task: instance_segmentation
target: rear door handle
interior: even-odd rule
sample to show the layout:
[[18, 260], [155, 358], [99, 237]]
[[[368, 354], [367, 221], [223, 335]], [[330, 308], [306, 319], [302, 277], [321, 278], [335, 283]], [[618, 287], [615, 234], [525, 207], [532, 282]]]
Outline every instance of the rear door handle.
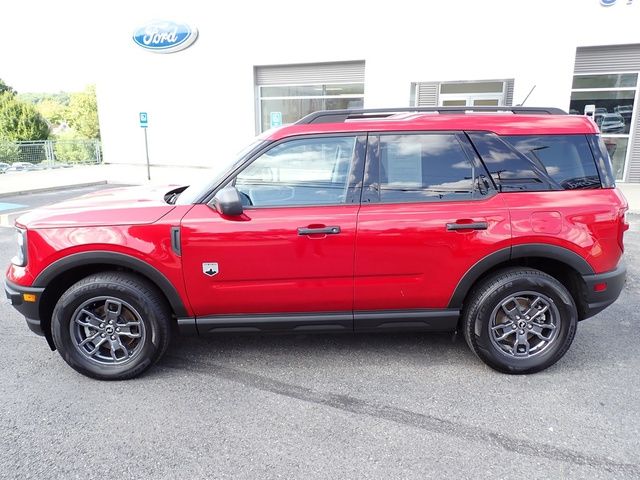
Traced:
[[471, 230], [488, 230], [488, 222], [473, 222], [471, 223], [446, 223], [446, 227], [448, 231]]
[[311, 228], [307, 227], [300, 227], [297, 229], [298, 235], [306, 235], [325, 234], [323, 235], [332, 234], [340, 234], [341, 230], [340, 226], [328, 226], [326, 227]]

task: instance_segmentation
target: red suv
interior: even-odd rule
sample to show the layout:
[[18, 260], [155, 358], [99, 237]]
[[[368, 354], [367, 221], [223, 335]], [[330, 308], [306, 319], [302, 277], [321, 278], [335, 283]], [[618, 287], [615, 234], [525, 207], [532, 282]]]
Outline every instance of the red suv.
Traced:
[[30, 212], [16, 221], [18, 250], [7, 272], [6, 293], [33, 331], [44, 335], [52, 349], [57, 349], [68, 364], [81, 373], [104, 380], [135, 377], [159, 359], [166, 350], [173, 327], [187, 334], [294, 332], [462, 331], [471, 349], [492, 368], [509, 373], [533, 373], [554, 364], [570, 347], [578, 322], [597, 313], [615, 301], [624, 285], [625, 269], [621, 262], [627, 203], [614, 184], [609, 158], [594, 123], [586, 117], [567, 115], [556, 109], [510, 107], [466, 109], [458, 108], [328, 111], [314, 113], [293, 124], [264, 133], [222, 175], [188, 187], [159, 189], [139, 188], [110, 190]]

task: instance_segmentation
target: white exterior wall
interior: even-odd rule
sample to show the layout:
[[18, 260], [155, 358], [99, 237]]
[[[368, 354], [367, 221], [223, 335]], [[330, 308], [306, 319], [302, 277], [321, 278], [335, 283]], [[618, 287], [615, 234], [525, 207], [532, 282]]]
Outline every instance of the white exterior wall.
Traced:
[[[353, 60], [365, 60], [365, 107], [409, 106], [411, 82], [515, 78], [514, 105], [521, 102], [533, 86], [537, 86], [525, 105], [559, 107], [568, 110], [576, 46], [640, 43], [640, 1], [619, 0], [614, 6], [604, 7], [596, 0], [545, 0], [531, 1], [495, 0], [458, 0], [454, 2], [350, 2], [329, 0], [318, 4], [302, 2], [228, 2], [218, 4], [195, 1], [168, 2], [157, 1], [131, 2], [123, 20], [109, 30], [109, 47], [102, 52], [104, 69], [97, 84], [99, 111], [105, 161], [111, 163], [145, 163], [143, 133], [138, 125], [138, 113], [145, 110], [149, 115], [149, 148], [151, 164], [214, 166], [233, 155], [255, 135], [255, 115], [254, 66]], [[199, 29], [199, 40], [187, 50], [171, 54], [157, 54], [141, 49], [131, 39], [134, 30], [152, 19], [187, 21]]]

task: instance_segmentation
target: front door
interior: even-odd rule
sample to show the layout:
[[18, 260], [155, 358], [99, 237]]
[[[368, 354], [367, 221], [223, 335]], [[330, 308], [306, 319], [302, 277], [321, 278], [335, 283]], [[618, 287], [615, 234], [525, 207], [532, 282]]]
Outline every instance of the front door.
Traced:
[[358, 216], [358, 229], [356, 246], [354, 316], [356, 330], [396, 328], [404, 326], [409, 328], [444, 329], [455, 327], [458, 313], [455, 308], [449, 308], [453, 293], [459, 281], [472, 266], [493, 252], [501, 251], [507, 260], [511, 236], [508, 211], [501, 196], [497, 195], [490, 178], [463, 133], [433, 132], [410, 134], [383, 134], [370, 136], [362, 207]]
[[201, 317], [209, 317], [209, 325], [218, 325], [222, 329], [230, 322], [237, 326], [244, 317], [245, 330], [275, 330], [352, 329], [353, 271], [356, 225], [367, 136], [343, 136], [302, 137], [277, 143], [255, 159], [228, 183], [237, 188], [245, 204], [244, 213], [236, 217], [226, 217], [207, 204], [196, 205], [182, 220], [182, 257], [187, 291], [191, 305], [198, 319], [198, 328], [202, 329]]

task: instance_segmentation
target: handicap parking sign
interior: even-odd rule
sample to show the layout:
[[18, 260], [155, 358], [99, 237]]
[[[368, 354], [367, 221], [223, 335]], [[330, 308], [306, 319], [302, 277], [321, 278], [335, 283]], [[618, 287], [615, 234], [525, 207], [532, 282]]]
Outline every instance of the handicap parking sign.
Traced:
[[270, 115], [270, 128], [282, 126], [282, 112], [271, 112]]

